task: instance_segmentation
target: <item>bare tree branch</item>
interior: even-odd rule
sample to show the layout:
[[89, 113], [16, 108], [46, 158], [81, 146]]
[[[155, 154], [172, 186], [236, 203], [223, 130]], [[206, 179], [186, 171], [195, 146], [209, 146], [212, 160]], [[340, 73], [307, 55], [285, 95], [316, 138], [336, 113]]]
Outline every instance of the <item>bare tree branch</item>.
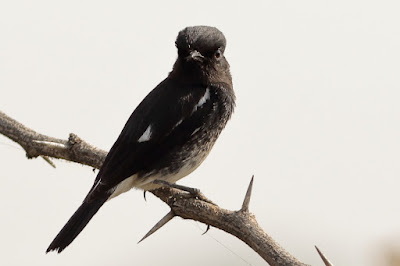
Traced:
[[[267, 262], [271, 265], [306, 265], [299, 261], [285, 250], [265, 232], [258, 224], [253, 214], [249, 213], [248, 209], [250, 201], [252, 183], [253, 179], [251, 180], [242, 208], [238, 211], [232, 211], [221, 208], [213, 203], [203, 195], [200, 197], [193, 197], [190, 193], [174, 188], [164, 187], [150, 192], [170, 206], [171, 212], [164, 217], [155, 227], [154, 231], [150, 230], [150, 234], [154, 232], [169, 221], [175, 216], [179, 216], [185, 219], [191, 219], [220, 229], [239, 238], [248, 245], [255, 251]], [[21, 145], [26, 152], [27, 157], [30, 158], [41, 156], [49, 162], [49, 157], [67, 160], [91, 166], [95, 168], [100, 168], [106, 156], [106, 152], [90, 145], [71, 132], [68, 140], [64, 140], [51, 137], [38, 133], [28, 128], [0, 111], [0, 133]]]
[[0, 111], [0, 133], [21, 145], [26, 152], [26, 156], [29, 158], [34, 158], [39, 156], [43, 156], [67, 160], [91, 166], [95, 168], [100, 168], [107, 154], [108, 153], [95, 147], [90, 145], [82, 140], [76, 135], [72, 133], [69, 136], [68, 140], [64, 140], [51, 137], [38, 133], [31, 129], [23, 125]]

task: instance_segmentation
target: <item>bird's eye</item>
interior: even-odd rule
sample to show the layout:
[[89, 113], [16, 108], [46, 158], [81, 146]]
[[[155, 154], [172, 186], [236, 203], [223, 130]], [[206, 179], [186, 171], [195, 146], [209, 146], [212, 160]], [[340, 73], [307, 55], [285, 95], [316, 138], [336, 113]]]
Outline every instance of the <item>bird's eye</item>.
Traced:
[[222, 57], [222, 53], [219, 49], [215, 52], [214, 56], [216, 59], [220, 59]]

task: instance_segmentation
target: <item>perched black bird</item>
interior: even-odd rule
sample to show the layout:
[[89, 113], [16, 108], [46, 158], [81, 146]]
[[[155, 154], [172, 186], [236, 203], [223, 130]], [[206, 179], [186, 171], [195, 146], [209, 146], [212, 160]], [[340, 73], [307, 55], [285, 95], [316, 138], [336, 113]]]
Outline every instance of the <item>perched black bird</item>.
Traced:
[[156, 180], [162, 180], [173, 183], [195, 170], [208, 155], [216, 140], [231, 116], [235, 105], [235, 97], [228, 63], [224, 56], [226, 41], [224, 35], [217, 28], [205, 26], [186, 27], [179, 32], [176, 42], [178, 57], [171, 72], [166, 79], [147, 95], [131, 115], [120, 135], [108, 154], [99, 172], [91, 189], [81, 205], [49, 246], [46, 252], [55, 250], [60, 252], [68, 246], [78, 235], [103, 204], [108, 200], [134, 187], [145, 190], [152, 190], [161, 186], [152, 182]]

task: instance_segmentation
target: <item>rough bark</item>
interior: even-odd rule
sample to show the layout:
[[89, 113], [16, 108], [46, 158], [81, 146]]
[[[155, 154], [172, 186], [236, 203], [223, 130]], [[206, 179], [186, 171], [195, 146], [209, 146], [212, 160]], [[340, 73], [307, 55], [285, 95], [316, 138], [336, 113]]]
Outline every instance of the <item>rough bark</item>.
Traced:
[[[232, 211], [221, 208], [206, 198], [201, 194], [195, 197], [182, 190], [174, 188], [166, 187], [151, 191], [149, 191], [171, 207], [171, 212], [166, 216], [164, 221], [160, 221], [160, 225], [154, 227], [146, 237], [155, 231], [170, 220], [175, 216], [179, 216], [185, 219], [191, 219], [222, 230], [237, 237], [247, 244], [267, 262], [271, 265], [306, 265], [299, 261], [285, 250], [265, 232], [258, 224], [254, 215], [249, 212], [248, 208], [250, 200], [252, 181], [240, 211]], [[0, 133], [21, 145], [26, 152], [28, 158], [42, 157], [51, 164], [49, 157], [71, 161], [87, 165], [96, 168], [100, 168], [105, 158], [107, 153], [87, 143], [74, 134], [70, 134], [68, 140], [58, 139], [38, 133], [16, 121], [0, 111]]]

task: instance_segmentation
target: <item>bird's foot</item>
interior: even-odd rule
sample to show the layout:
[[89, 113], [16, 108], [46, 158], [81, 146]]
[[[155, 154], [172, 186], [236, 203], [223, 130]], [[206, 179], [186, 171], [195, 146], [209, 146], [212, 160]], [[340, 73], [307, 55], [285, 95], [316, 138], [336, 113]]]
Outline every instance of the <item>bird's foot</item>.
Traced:
[[173, 188], [187, 192], [193, 197], [194, 197], [200, 200], [211, 204], [216, 205], [215, 203], [214, 203], [203, 195], [199, 189], [180, 185], [163, 180], [157, 180], [159, 179], [155, 180], [154, 179], [153, 183]]
[[185, 191], [189, 193], [194, 196], [196, 196], [200, 193], [201, 193], [199, 189], [180, 185], [163, 180], [157, 180], [159, 179], [155, 180], [154, 179], [153, 183], [161, 185], [168, 187], [174, 188], [180, 190]]

